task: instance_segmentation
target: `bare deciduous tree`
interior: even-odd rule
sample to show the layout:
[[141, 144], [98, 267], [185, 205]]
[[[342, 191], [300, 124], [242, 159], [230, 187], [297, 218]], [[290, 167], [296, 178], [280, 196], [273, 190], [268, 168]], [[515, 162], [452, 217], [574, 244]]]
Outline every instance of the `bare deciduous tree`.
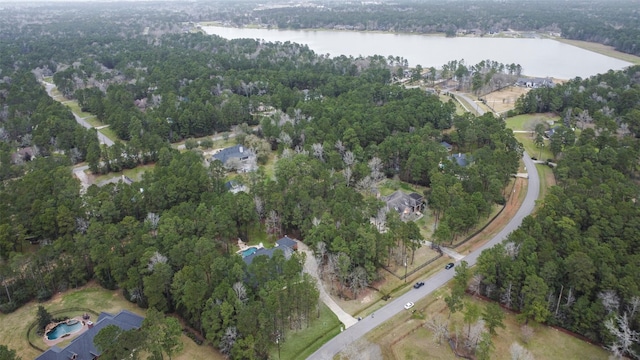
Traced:
[[505, 244], [505, 253], [513, 259], [518, 255], [520, 246], [512, 242], [509, 242]]
[[368, 286], [368, 277], [365, 269], [360, 266], [351, 271], [348, 277], [349, 284], [349, 288], [352, 292], [356, 298], [357, 298], [361, 290], [367, 286]]
[[343, 173], [346, 183], [347, 186], [350, 186], [351, 180], [353, 173], [350, 167], [348, 167], [344, 169]]
[[324, 162], [324, 157], [323, 159], [324, 153], [324, 149], [322, 144], [318, 143], [313, 143], [312, 146], [313, 156], [317, 158], [321, 161]]
[[293, 142], [293, 141], [290, 135], [287, 133], [283, 131], [282, 131], [279, 136], [277, 140], [278, 143], [282, 143], [283, 144], [287, 147], [290, 148]]
[[246, 290], [244, 283], [240, 282], [236, 282], [233, 286], [233, 289], [238, 299], [239, 300], [244, 303], [248, 300]]
[[343, 160], [346, 166], [351, 167], [355, 162], [355, 155], [350, 151], [346, 151], [343, 156]]
[[375, 184], [371, 177], [367, 175], [357, 182], [356, 186], [356, 190], [360, 192], [373, 192], [375, 188], [374, 186]]
[[513, 285], [510, 281], [502, 294], [501, 294], [500, 298], [500, 302], [509, 308], [511, 308], [513, 299], [512, 298], [512, 289]]
[[634, 358], [639, 358], [639, 354], [636, 353], [633, 347], [640, 342], [640, 333], [639, 333], [631, 328], [630, 319], [626, 311], [622, 316], [618, 315], [605, 321], [605, 326], [615, 339], [608, 347], [614, 357], [621, 358], [628, 355]]
[[425, 322], [424, 326], [429, 329], [433, 332], [433, 340], [439, 345], [441, 345], [443, 341], [447, 341], [449, 332], [448, 327], [448, 321], [443, 317], [439, 315], [436, 315], [426, 322]]
[[264, 203], [262, 199], [262, 198], [257, 195], [254, 196], [254, 201], [256, 212], [258, 215], [260, 219], [264, 219]]
[[337, 140], [335, 144], [335, 147], [341, 155], [343, 155], [346, 149], [346, 148], [343, 144], [341, 140]]
[[228, 355], [230, 354], [233, 347], [237, 338], [237, 331], [236, 327], [228, 327], [225, 331], [225, 333], [220, 340], [220, 350], [223, 354]]
[[381, 160], [377, 157], [373, 157], [368, 163], [368, 165], [371, 171], [371, 177], [375, 183], [379, 182], [380, 181], [384, 178], [384, 175], [382, 171], [383, 165]]
[[471, 292], [474, 296], [480, 294], [481, 285], [484, 278], [484, 276], [480, 274], [475, 274], [471, 279], [471, 280], [468, 287]]
[[167, 263], [168, 260], [166, 256], [163, 255], [156, 251], [151, 257], [149, 260], [148, 265], [148, 270], [152, 272], [154, 268], [157, 263]]
[[607, 290], [599, 293], [598, 297], [601, 301], [605, 309], [609, 314], [613, 312], [617, 312], [620, 304], [619, 298], [616, 293], [612, 290]]
[[267, 234], [277, 236], [280, 232], [281, 223], [279, 214], [274, 210], [271, 210], [267, 216], [265, 220], [265, 222], [266, 230]]
[[481, 338], [482, 334], [486, 331], [485, 329], [484, 320], [479, 320], [470, 327], [464, 342], [464, 346], [468, 349], [475, 350]]

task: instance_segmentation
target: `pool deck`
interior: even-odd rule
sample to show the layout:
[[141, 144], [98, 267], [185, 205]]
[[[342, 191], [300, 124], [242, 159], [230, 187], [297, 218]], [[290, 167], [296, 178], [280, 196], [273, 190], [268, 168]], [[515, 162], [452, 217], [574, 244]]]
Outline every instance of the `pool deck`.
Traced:
[[85, 320], [81, 315], [68, 319], [71, 320], [77, 320], [80, 322], [82, 322], [83, 326], [79, 331], [73, 333], [68, 336], [63, 337], [53, 340], [48, 340], [45, 333], [44, 337], [43, 335], [43, 340], [46, 346], [49, 347], [55, 345], [64, 341], [72, 339], [83, 333], [89, 329], [88, 324], [87, 326], [87, 321], [92, 321], [90, 320]]

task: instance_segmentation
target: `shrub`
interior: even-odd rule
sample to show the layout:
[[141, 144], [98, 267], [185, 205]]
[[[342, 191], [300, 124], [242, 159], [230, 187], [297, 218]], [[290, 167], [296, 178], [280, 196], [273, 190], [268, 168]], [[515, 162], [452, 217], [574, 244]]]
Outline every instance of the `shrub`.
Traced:
[[43, 302], [48, 300], [52, 297], [52, 293], [49, 289], [45, 288], [38, 290], [37, 295], [36, 293], [36, 298], [39, 302]]
[[210, 138], [206, 138], [200, 141], [200, 146], [204, 149], [209, 149], [213, 147], [214, 143], [214, 141]]
[[189, 150], [190, 150], [194, 149], [198, 147], [198, 141], [192, 138], [190, 138], [185, 141], [185, 148]]
[[19, 307], [17, 303], [13, 302], [9, 302], [1, 304], [0, 305], [0, 313], [8, 314], [14, 311]]

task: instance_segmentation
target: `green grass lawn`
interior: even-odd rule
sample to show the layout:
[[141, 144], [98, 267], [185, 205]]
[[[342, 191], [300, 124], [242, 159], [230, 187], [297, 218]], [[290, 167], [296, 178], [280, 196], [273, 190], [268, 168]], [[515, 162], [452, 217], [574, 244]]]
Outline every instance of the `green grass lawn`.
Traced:
[[77, 101], [75, 100], [67, 100], [62, 103], [71, 109], [73, 113], [82, 118], [88, 117], [92, 116], [92, 114], [87, 112], [82, 111]]
[[[14, 350], [23, 359], [32, 359], [40, 355], [39, 351], [31, 347], [27, 340], [27, 331], [30, 324], [35, 321], [38, 305], [42, 305], [50, 312], [76, 307], [89, 309], [99, 313], [103, 311], [113, 313], [125, 309], [144, 316], [146, 311], [123, 298], [121, 291], [117, 290], [106, 290], [93, 282], [80, 288], [57, 294], [50, 300], [44, 303], [31, 302], [9, 314], [0, 314], [0, 343]], [[172, 359], [179, 360], [203, 360], [208, 359], [221, 360], [225, 358], [211, 347], [205, 345], [199, 346], [183, 334], [181, 338], [184, 345], [184, 350]], [[36, 345], [46, 350], [45, 342], [40, 338], [33, 338]], [[82, 313], [69, 312], [62, 315], [75, 316], [82, 315]]]
[[524, 115], [519, 115], [506, 119], [506, 127], [511, 129], [515, 131], [531, 131], [535, 130], [536, 124], [540, 122], [547, 123], [547, 121], [553, 121], [555, 122], [560, 120], [561, 117], [550, 114], [522, 114]]
[[407, 183], [399, 180], [387, 179], [379, 184], [379, 189], [381, 196], [387, 196], [398, 190], [403, 190], [401, 191], [412, 193], [410, 192], [415, 192], [422, 195], [423, 193], [424, 187]]
[[320, 304], [320, 318], [315, 317], [318, 314], [313, 314], [311, 325], [307, 328], [296, 331], [290, 331], [286, 334], [287, 340], [280, 345], [280, 350], [278, 353], [278, 346], [273, 346], [271, 353], [271, 358], [274, 359], [300, 360], [305, 359], [315, 351], [322, 345], [339, 333], [341, 324], [337, 317], [336, 317], [325, 304]]
[[106, 136], [106, 137], [115, 142], [116, 141], [120, 141], [124, 143], [126, 143], [127, 142], [118, 138], [118, 137], [113, 130], [108, 127], [100, 129], [98, 131]]
[[97, 176], [93, 182], [97, 184], [101, 182], [106, 180], [124, 175], [130, 178], [135, 181], [142, 181], [142, 176], [145, 172], [150, 171], [155, 167], [155, 164], [149, 164], [147, 165], [141, 165], [133, 169], [125, 169], [124, 171], [117, 173], [111, 173], [103, 175]]

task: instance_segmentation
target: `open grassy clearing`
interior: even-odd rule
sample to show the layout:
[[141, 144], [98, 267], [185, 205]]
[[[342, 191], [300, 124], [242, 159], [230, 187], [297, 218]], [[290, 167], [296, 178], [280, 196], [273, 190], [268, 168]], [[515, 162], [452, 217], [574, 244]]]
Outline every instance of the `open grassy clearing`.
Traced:
[[387, 179], [379, 183], [379, 191], [381, 196], [387, 196], [398, 190], [401, 190], [405, 192], [415, 192], [422, 195], [426, 187], [407, 183], [399, 180], [393, 179]]
[[120, 139], [118, 137], [113, 130], [108, 127], [105, 127], [98, 130], [101, 133], [111, 140], [115, 142], [115, 141], [119, 141], [123, 143], [126, 143], [127, 141]]
[[82, 118], [93, 116], [91, 113], [86, 112], [82, 111], [77, 101], [75, 100], [66, 100], [62, 102], [62, 104], [70, 108], [73, 113]]
[[546, 126], [549, 121], [556, 122], [560, 120], [560, 117], [554, 114], [550, 113], [541, 113], [537, 114], [527, 114], [519, 115], [505, 119], [506, 127], [511, 129], [515, 131], [535, 131], [535, 126], [539, 123], [544, 123]]
[[[107, 290], [92, 282], [80, 288], [57, 294], [49, 301], [41, 304], [34, 301], [27, 304], [9, 314], [0, 314], [0, 343], [14, 350], [24, 359], [34, 358], [40, 355], [40, 352], [30, 347], [26, 338], [28, 327], [36, 319], [37, 305], [42, 305], [49, 311], [54, 311], [72, 307], [87, 308], [99, 313], [103, 311], [114, 313], [125, 309], [144, 316], [145, 311], [124, 299], [120, 291]], [[209, 346], [199, 346], [183, 334], [181, 338], [185, 349], [178, 355], [172, 358], [178, 360], [203, 360], [208, 359], [221, 360], [225, 358]], [[34, 343], [42, 348], [46, 348], [41, 338]], [[67, 315], [76, 316], [81, 315], [81, 313], [70, 313]]]
[[124, 175], [130, 178], [135, 181], [142, 181], [142, 175], [146, 172], [152, 170], [155, 166], [155, 164], [148, 164], [146, 165], [140, 165], [133, 169], [126, 169], [121, 172], [117, 173], [111, 173], [98, 176], [94, 177], [93, 183], [98, 184], [106, 180], [115, 178], [119, 178]]
[[514, 86], [509, 86], [500, 90], [492, 92], [488, 94], [481, 96], [486, 102], [488, 108], [492, 109], [493, 112], [500, 114], [504, 113], [514, 108], [516, 100], [522, 95], [527, 93], [530, 89], [522, 87]]
[[[408, 312], [403, 312], [373, 331], [367, 336], [368, 340], [381, 346], [386, 359], [455, 359], [454, 355], [446, 343], [439, 344], [434, 341], [432, 332], [423, 326], [424, 322], [435, 316], [447, 319], [449, 312], [443, 300], [449, 288], [442, 288], [432, 295], [416, 303], [416, 314], [412, 315]], [[509, 348], [513, 342], [517, 342], [524, 346], [538, 359], [607, 359], [608, 355], [602, 348], [585, 342], [547, 326], [530, 323], [534, 330], [534, 335], [528, 344], [524, 343], [519, 324], [514, 314], [506, 312], [506, 316], [504, 322], [506, 329], [497, 329], [497, 336], [492, 337], [495, 347], [491, 359], [511, 359]], [[462, 313], [455, 313], [450, 320], [450, 330], [456, 328], [464, 331], [467, 327], [463, 324]], [[482, 309], [486, 305], [485, 301], [466, 295], [465, 301], [477, 303]]]

